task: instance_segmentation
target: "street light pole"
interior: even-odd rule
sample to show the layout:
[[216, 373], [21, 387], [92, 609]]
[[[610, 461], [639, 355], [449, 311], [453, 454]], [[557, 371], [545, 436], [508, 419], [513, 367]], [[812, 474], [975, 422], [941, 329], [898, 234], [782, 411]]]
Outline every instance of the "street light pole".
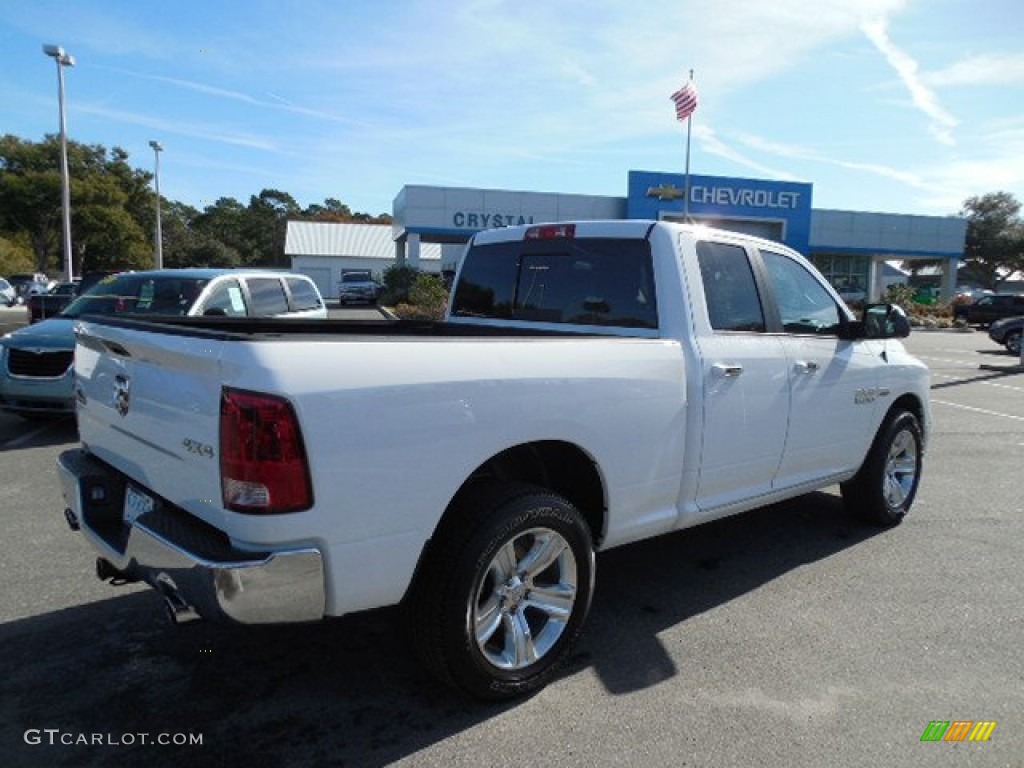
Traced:
[[155, 269], [163, 269], [162, 238], [161, 205], [160, 184], [160, 163], [159, 159], [160, 153], [163, 149], [162, 145], [158, 141], [152, 140], [148, 143], [154, 151], [155, 159], [155, 175], [156, 207], [155, 250]]
[[63, 240], [64, 256], [64, 269], [68, 283], [73, 280], [73, 274], [70, 211], [70, 184], [67, 151], [67, 137], [65, 111], [63, 67], [76, 65], [74, 57], [64, 51], [62, 47], [55, 45], [43, 45], [43, 52], [54, 59], [57, 67], [60, 126], [62, 187]]

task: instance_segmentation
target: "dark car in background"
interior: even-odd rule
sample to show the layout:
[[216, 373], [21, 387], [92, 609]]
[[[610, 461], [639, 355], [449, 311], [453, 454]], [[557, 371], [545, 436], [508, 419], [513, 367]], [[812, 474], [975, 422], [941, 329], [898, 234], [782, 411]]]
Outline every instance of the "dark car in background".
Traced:
[[113, 274], [117, 274], [120, 270], [101, 270], [86, 272], [81, 279], [73, 282], [58, 283], [45, 293], [30, 295], [26, 301], [29, 325], [58, 314], [78, 296], [83, 294], [106, 277]]
[[1009, 352], [1017, 356], [1021, 355], [1021, 341], [1024, 330], [1024, 316], [1005, 318], [994, 322], [989, 326], [988, 335], [993, 341], [1006, 347]]
[[1005, 318], [1019, 316], [1024, 316], [1024, 294], [993, 294], [984, 296], [969, 304], [959, 305], [954, 309], [954, 317], [964, 321], [971, 325], [987, 326], [996, 321]]
[[29, 325], [57, 314], [77, 296], [79, 287], [77, 282], [63, 282], [55, 285], [47, 293], [39, 294], [33, 294], [28, 297], [26, 303]]
[[15, 291], [17, 303], [23, 303], [27, 300], [29, 296], [45, 293], [51, 288], [54, 283], [45, 274], [39, 273], [17, 273], [9, 276], [8, 281]]

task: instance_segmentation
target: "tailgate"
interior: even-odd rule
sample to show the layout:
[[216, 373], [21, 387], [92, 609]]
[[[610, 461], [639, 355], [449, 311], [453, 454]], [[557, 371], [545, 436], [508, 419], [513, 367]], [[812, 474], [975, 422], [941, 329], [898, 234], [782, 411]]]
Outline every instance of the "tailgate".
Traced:
[[78, 324], [75, 362], [77, 411], [80, 439], [91, 452], [140, 484], [215, 525], [222, 523], [221, 492], [217, 457], [221, 387], [221, 365], [219, 359], [225, 341], [193, 331], [183, 334], [176, 330], [164, 333], [153, 325], [146, 329], [118, 327], [86, 322]]

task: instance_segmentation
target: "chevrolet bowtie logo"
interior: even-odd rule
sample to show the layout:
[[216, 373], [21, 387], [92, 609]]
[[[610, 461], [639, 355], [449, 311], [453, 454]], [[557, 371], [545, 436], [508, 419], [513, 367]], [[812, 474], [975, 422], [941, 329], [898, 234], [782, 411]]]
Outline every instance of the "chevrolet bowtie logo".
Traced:
[[647, 197], [656, 197], [660, 200], [667, 200], [682, 199], [685, 195], [684, 190], [672, 185], [662, 184], [655, 187], [649, 187], [646, 193]]

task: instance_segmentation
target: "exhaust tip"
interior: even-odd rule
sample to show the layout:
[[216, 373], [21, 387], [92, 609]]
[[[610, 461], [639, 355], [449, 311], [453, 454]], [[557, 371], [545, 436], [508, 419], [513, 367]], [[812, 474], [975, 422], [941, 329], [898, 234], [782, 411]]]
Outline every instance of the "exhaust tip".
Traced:
[[189, 605], [177, 594], [165, 594], [163, 596], [164, 611], [170, 622], [176, 625], [180, 625], [201, 619], [199, 614], [193, 607]]
[[96, 577], [102, 581], [109, 581], [117, 579], [122, 576], [121, 572], [111, 563], [106, 558], [98, 557], [95, 563]]

